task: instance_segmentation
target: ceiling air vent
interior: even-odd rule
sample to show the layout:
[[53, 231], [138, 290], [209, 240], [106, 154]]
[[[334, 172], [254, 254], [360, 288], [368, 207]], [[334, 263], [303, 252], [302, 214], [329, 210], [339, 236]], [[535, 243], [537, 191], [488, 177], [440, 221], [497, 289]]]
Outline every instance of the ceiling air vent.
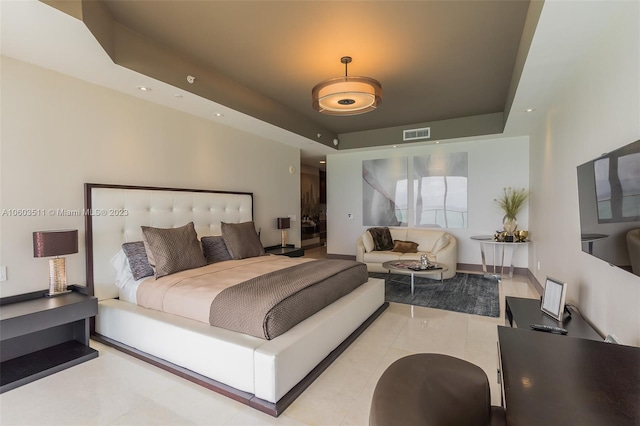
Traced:
[[403, 141], [409, 141], [422, 139], [426, 139], [430, 138], [430, 129], [428, 126], [427, 128], [411, 129], [403, 131]]

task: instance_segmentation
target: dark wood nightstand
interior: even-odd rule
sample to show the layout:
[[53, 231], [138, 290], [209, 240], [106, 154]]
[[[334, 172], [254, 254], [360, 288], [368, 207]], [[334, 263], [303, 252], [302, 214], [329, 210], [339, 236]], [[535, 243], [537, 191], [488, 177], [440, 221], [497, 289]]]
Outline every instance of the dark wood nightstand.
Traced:
[[73, 292], [54, 297], [45, 297], [46, 291], [0, 299], [0, 393], [10, 390], [94, 358], [98, 357], [98, 351], [89, 347], [89, 319], [97, 314], [97, 298], [81, 293], [78, 286]]
[[265, 247], [265, 252], [268, 254], [282, 255], [290, 257], [300, 257], [304, 256], [304, 249], [296, 247], [292, 245], [288, 245], [285, 247], [278, 245], [275, 246]]

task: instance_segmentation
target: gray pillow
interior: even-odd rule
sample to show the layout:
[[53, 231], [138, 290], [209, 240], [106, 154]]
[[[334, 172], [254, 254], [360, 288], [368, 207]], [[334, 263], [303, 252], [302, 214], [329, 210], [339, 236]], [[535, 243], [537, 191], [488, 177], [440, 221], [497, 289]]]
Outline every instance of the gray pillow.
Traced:
[[157, 228], [142, 226], [143, 238], [147, 255], [151, 266], [155, 267], [155, 277], [157, 278], [177, 272], [207, 265], [196, 233], [193, 222], [191, 222], [186, 225], [176, 228]]
[[127, 258], [135, 280], [154, 275], [154, 272], [149, 262], [143, 241], [139, 241], [135, 242], [131, 242], [122, 244], [122, 248]]
[[230, 255], [234, 259], [241, 259], [265, 255], [264, 249], [256, 232], [253, 221], [241, 223], [221, 223], [222, 236]]
[[227, 248], [222, 236], [206, 236], [201, 238], [202, 247], [207, 264], [209, 264], [229, 260], [233, 260]]

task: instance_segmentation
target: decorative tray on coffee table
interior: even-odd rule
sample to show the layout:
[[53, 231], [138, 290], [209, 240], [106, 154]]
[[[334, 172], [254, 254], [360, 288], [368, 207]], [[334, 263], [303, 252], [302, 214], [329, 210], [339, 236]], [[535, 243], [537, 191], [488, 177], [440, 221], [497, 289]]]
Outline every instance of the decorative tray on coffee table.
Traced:
[[425, 265], [420, 264], [422, 263], [417, 262], [394, 262], [392, 266], [399, 268], [405, 268], [415, 271], [438, 270], [443, 268], [438, 265], [431, 264]]

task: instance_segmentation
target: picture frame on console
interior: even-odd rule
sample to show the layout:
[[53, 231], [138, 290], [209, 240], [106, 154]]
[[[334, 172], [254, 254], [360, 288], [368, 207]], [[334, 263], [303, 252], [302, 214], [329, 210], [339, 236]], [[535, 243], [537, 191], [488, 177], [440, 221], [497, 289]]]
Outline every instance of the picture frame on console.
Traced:
[[558, 321], [562, 321], [565, 308], [565, 302], [567, 285], [566, 283], [547, 276], [544, 292], [542, 299], [541, 308], [542, 312], [550, 316]]

